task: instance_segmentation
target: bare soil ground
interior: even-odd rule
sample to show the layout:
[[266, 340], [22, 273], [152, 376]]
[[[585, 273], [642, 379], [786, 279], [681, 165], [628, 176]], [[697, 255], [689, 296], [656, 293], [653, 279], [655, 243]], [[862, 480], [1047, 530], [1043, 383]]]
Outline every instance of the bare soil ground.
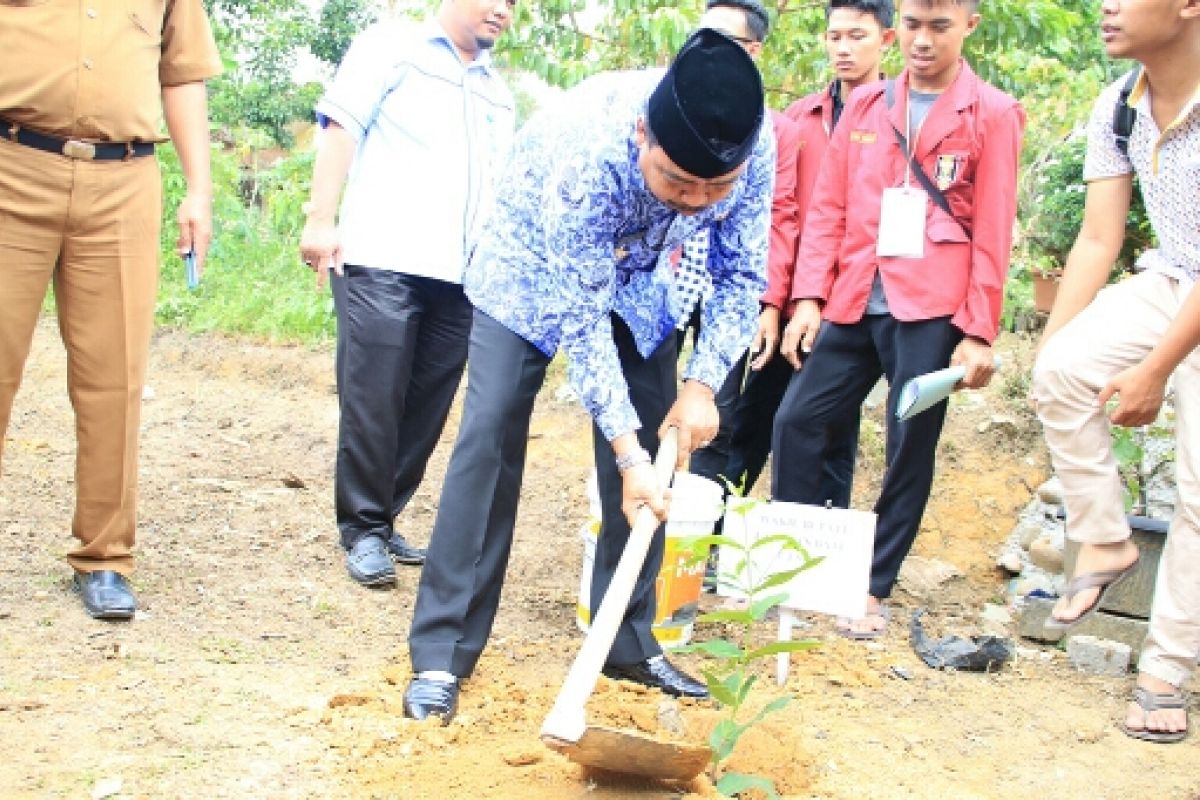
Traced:
[[[587, 419], [576, 405], [554, 401], [552, 379], [537, 411], [517, 538], [493, 645], [463, 693], [460, 715], [448, 728], [403, 720], [399, 700], [408, 675], [405, 642], [418, 571], [401, 567], [397, 590], [370, 593], [347, 579], [332, 520], [331, 487], [336, 411], [329, 352], [163, 332], [156, 337], [144, 422], [139, 570], [134, 579], [144, 610], [128, 625], [88, 620], [68, 587], [74, 441], [62, 350], [52, 322], [42, 323], [8, 433], [0, 498], [0, 792], [6, 798], [646, 798], [713, 795], [703, 777], [688, 786], [644, 785], [585, 772], [540, 745], [536, 733], [580, 640], [574, 624], [589, 455]], [[1059, 650], [1022, 643], [1015, 663], [992, 675], [939, 673], [924, 667], [908, 645], [904, 612], [925, 604], [936, 632], [978, 633], [980, 608], [1003, 595], [1003, 577], [992, 565], [997, 550], [1047, 468], [1036, 430], [1020, 400], [1029, 344], [1015, 339], [1004, 343], [1008, 376], [975, 397], [956, 398], [918, 554], [953, 563], [964, 575], [932, 592], [900, 591], [896, 622], [881, 643], [851, 643], [831, 635], [828, 620], [813, 618], [809, 631], [823, 646], [794, 657], [787, 686], [775, 688], [764, 668], [759, 703], [787, 693], [794, 701], [747, 736], [733, 759], [734, 768], [772, 777], [784, 796], [798, 798], [1200, 798], [1200, 736], [1170, 747], [1130, 741], [1115, 727], [1132, 681], [1074, 673]], [[657, 697], [603, 681], [591, 713], [657, 734]], [[414, 541], [426, 541], [455, 424], [453, 419], [424, 486], [403, 522]], [[869, 507], [882, 449], [878, 412], [864, 433], [859, 507]], [[681, 710], [693, 739], [712, 723], [713, 708], [692, 703]], [[694, 671], [702, 662], [686, 655], [678, 660]]]

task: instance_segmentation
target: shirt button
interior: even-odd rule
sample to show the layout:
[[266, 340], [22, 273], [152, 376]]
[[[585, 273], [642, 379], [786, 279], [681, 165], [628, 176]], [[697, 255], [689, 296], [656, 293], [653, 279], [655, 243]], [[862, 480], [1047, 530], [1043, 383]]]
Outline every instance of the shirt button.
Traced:
[[81, 62], [85, 68], [91, 70], [93, 67], [93, 63], [91, 59], [85, 59]]
[[88, 8], [86, 11], [87, 16], [90, 18], [96, 18], [98, 14], [97, 10], [94, 8]]

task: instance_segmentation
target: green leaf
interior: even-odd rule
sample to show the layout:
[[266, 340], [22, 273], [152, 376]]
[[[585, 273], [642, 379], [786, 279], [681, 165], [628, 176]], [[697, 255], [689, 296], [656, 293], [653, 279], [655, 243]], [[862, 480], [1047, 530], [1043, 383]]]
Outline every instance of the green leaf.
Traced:
[[711, 623], [722, 623], [724, 622], [742, 624], [749, 624], [757, 620], [747, 608], [746, 610], [727, 610], [708, 612], [700, 615], [697, 619], [698, 622]]
[[744, 654], [743, 650], [733, 643], [719, 639], [690, 644], [677, 649], [676, 652], [694, 652], [702, 653], [710, 657], [720, 659], [740, 659]]
[[772, 545], [779, 544], [782, 550], [790, 550], [795, 551], [803, 549], [794, 537], [786, 534], [771, 534], [758, 539], [751, 545], [750, 549], [753, 550]]
[[756, 621], [762, 620], [769, 611], [777, 606], [787, 599], [787, 593], [775, 593], [767, 597], [757, 600], [752, 606], [750, 610], [753, 617]]
[[757, 675], [750, 675], [742, 684], [737, 693], [738, 697], [738, 701], [736, 705], [739, 707], [744, 704], [747, 697], [751, 689], [757, 681]]
[[738, 741], [745, 730], [745, 726], [740, 726], [731, 719], [722, 719], [714, 728], [709, 738], [709, 744], [713, 751], [713, 762], [719, 763], [729, 757], [735, 748]]
[[782, 653], [798, 652], [809, 650], [820, 647], [821, 641], [813, 639], [773, 642], [759, 647], [749, 652], [745, 658], [749, 661]]
[[750, 790], [757, 790], [762, 792], [771, 800], [779, 800], [779, 795], [772, 780], [765, 777], [734, 772], [726, 772], [718, 781], [715, 787], [723, 796], [732, 797]]
[[782, 696], [772, 701], [762, 708], [759, 712], [746, 726], [755, 724], [770, 714], [778, 712], [792, 701], [791, 696]]

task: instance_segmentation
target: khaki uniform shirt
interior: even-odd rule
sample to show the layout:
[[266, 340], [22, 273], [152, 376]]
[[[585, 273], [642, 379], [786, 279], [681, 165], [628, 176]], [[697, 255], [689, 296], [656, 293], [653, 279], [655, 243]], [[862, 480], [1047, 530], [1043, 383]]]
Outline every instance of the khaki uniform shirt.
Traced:
[[0, 118], [44, 133], [96, 141], [161, 141], [161, 87], [200, 81], [220, 73], [221, 62], [201, 0], [0, 0]]

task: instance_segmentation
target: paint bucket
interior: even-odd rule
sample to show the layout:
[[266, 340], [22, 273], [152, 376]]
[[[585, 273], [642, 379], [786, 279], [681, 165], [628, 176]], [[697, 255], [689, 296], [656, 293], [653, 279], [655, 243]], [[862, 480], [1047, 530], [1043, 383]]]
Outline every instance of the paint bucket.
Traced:
[[[665, 534], [666, 538], [662, 565], [656, 581], [656, 614], [652, 629], [655, 638], [665, 648], [677, 647], [688, 643], [692, 634], [702, 587], [705, 566], [704, 559], [689, 565], [693, 555], [686, 545], [686, 540], [712, 533], [716, 522], [723, 514], [723, 491], [719, 484], [703, 477], [681, 472], [674, 476], [671, 504]], [[597, 535], [600, 527], [601, 510], [594, 472], [588, 480], [589, 518], [580, 528], [584, 551], [576, 618], [578, 627], [585, 632], [591, 620], [590, 596]]]

